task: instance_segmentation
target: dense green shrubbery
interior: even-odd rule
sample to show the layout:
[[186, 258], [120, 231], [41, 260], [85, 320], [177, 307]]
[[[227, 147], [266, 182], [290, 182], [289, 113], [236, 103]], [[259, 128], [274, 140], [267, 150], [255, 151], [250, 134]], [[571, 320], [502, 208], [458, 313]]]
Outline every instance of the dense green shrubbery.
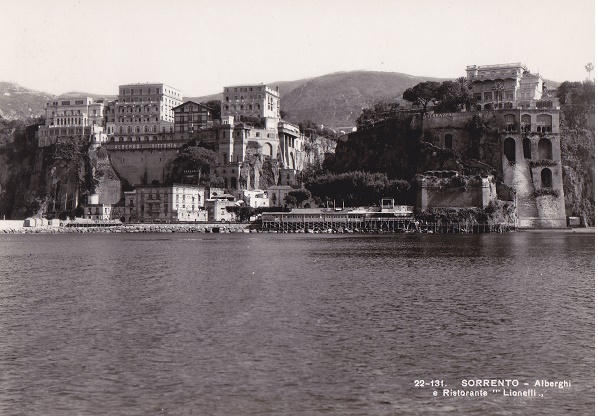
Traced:
[[172, 163], [171, 173], [169, 178], [169, 182], [174, 183], [184, 183], [187, 175], [185, 171], [196, 171], [197, 175], [194, 179], [194, 184], [206, 186], [216, 186], [223, 183], [222, 178], [217, 178], [212, 172], [212, 166], [218, 163], [218, 157], [217, 153], [204, 147], [194, 146], [184, 146], [179, 152], [176, 158]]
[[318, 199], [323, 202], [328, 201], [336, 201], [337, 205], [344, 202], [344, 206], [367, 206], [379, 203], [383, 197], [394, 198], [396, 204], [403, 204], [411, 201], [410, 194], [410, 184], [404, 180], [388, 179], [387, 175], [383, 173], [377, 173], [361, 172], [357, 171], [337, 174], [331, 173], [324, 173], [307, 179], [305, 186], [311, 193], [314, 199]]
[[457, 222], [473, 224], [480, 223], [515, 223], [515, 206], [512, 202], [498, 201], [491, 202], [486, 208], [469, 207], [465, 208], [439, 207], [430, 208], [417, 215], [417, 218], [429, 222]]
[[576, 130], [587, 128], [589, 122], [593, 119], [595, 108], [595, 85], [594, 81], [587, 80], [583, 82], [575, 82], [565, 81], [557, 88], [557, 93], [561, 106], [561, 122], [563, 127]]

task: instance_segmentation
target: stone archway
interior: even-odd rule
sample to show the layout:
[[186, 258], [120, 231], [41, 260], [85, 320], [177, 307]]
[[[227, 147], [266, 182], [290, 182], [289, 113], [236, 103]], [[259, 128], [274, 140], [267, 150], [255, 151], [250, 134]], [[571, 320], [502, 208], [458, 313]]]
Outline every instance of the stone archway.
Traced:
[[541, 178], [542, 188], [552, 188], [552, 173], [551, 169], [547, 168], [543, 168], [541, 172]]
[[516, 158], [516, 152], [515, 141], [513, 138], [509, 137], [507, 138], [506, 138], [504, 142], [503, 147], [504, 154], [510, 162], [515, 162]]
[[538, 156], [540, 160], [546, 159], [547, 160], [552, 160], [552, 144], [550, 140], [544, 138], [539, 140], [538, 145]]
[[524, 138], [523, 141], [523, 146], [524, 158], [529, 159], [531, 159], [531, 140], [528, 138]]

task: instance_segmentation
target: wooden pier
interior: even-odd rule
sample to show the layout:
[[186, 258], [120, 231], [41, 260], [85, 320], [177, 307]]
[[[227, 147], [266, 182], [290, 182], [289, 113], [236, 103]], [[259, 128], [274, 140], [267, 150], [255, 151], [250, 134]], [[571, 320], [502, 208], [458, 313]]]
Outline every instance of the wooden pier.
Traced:
[[371, 213], [335, 212], [317, 211], [319, 212], [302, 213], [290, 212], [264, 213], [262, 217], [262, 229], [266, 231], [288, 232], [325, 233], [440, 233], [450, 234], [505, 232], [515, 230], [515, 223], [467, 222], [421, 222], [412, 216], [406, 217], [383, 215]]

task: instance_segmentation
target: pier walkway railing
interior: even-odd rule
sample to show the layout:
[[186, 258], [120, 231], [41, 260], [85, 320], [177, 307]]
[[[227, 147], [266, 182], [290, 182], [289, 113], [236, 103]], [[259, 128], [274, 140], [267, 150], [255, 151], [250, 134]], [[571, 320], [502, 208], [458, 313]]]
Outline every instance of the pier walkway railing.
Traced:
[[262, 229], [283, 232], [303, 232], [324, 233], [328, 232], [343, 233], [359, 232], [398, 233], [404, 232], [409, 233], [487, 233], [512, 231], [516, 229], [516, 223], [507, 221], [503, 223], [491, 222], [452, 221], [446, 222], [422, 222], [414, 219], [396, 218], [348, 218], [341, 220], [321, 220], [274, 218], [262, 219]]

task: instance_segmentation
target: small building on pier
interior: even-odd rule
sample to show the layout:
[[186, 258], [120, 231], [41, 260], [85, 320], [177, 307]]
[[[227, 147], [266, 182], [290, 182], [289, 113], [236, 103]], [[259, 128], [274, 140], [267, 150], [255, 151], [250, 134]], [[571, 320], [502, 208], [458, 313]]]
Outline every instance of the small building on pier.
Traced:
[[290, 231], [324, 231], [328, 230], [339, 231], [368, 230], [375, 230], [396, 231], [408, 229], [414, 221], [412, 206], [394, 206], [394, 199], [382, 199], [380, 207], [345, 209], [321, 208], [297, 208], [287, 212], [266, 212], [262, 214], [262, 228], [267, 230]]

